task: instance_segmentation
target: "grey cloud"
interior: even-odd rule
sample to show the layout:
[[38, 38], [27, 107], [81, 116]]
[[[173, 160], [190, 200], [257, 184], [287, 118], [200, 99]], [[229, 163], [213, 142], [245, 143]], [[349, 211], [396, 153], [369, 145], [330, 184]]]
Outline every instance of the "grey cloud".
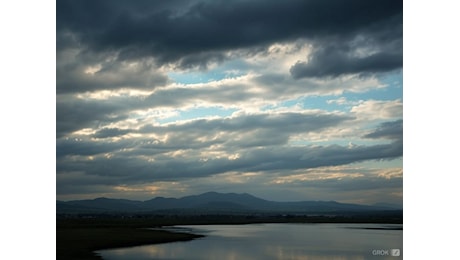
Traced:
[[177, 124], [166, 126], [157, 127], [147, 125], [139, 130], [143, 133], [153, 133], [162, 134], [167, 133], [169, 137], [168, 141], [175, 143], [179, 147], [183, 144], [191, 145], [195, 144], [195, 140], [203, 137], [207, 137], [211, 140], [204, 142], [210, 145], [218, 144], [222, 145], [229, 151], [258, 146], [282, 145], [287, 143], [291, 135], [319, 131], [329, 127], [336, 126], [344, 121], [354, 119], [351, 117], [340, 115], [320, 113], [312, 114], [290, 113], [284, 113], [280, 114], [268, 114], [248, 115], [240, 116], [235, 118], [213, 119], [206, 119], [196, 120], [183, 124]]
[[374, 138], [372, 139], [384, 138], [394, 140], [402, 140], [403, 138], [403, 120], [395, 120], [397, 121], [386, 122], [382, 123], [375, 131], [364, 136], [366, 138]]
[[343, 121], [352, 119], [352, 117], [340, 115], [323, 113], [314, 113], [306, 114], [302, 113], [286, 112], [287, 113], [271, 114], [261, 114], [243, 115], [238, 117], [219, 119], [200, 119], [187, 123], [155, 128], [155, 130], [167, 132], [180, 130], [185, 131], [191, 131], [198, 129], [201, 131], [245, 131], [257, 129], [273, 129], [280, 134], [288, 132], [290, 133], [309, 132], [322, 129], [326, 127], [334, 126]]
[[[402, 178], [383, 179], [381, 178], [369, 176], [361, 176], [363, 177], [351, 178], [347, 178], [327, 180], [314, 180], [302, 182], [296, 182], [279, 184], [270, 186], [267, 196], [271, 195], [273, 190], [286, 191], [298, 191], [293, 198], [305, 197], [314, 200], [334, 200], [342, 202], [348, 201], [363, 204], [373, 204], [377, 202], [389, 202], [402, 206], [402, 198], [403, 182]], [[277, 195], [282, 197], [282, 194]]]
[[97, 128], [111, 122], [122, 120], [127, 118], [126, 112], [130, 111], [129, 104], [124, 98], [122, 103], [116, 98], [110, 100], [97, 102], [73, 98], [74, 97], [67, 97], [61, 96], [57, 99], [56, 108], [56, 134], [58, 138], [60, 138], [74, 131], [86, 128]]
[[351, 83], [344, 82], [319, 83], [311, 79], [307, 79], [295, 80], [285, 75], [279, 74], [272, 74], [270, 75], [264, 75], [253, 78], [247, 83], [225, 83], [218, 87], [206, 86], [202, 86], [198, 88], [179, 87], [175, 88], [160, 88], [156, 90], [150, 95], [144, 98], [124, 96], [116, 97], [112, 97], [106, 100], [86, 100], [75, 98], [71, 96], [59, 95], [57, 101], [57, 131], [59, 137], [63, 136], [77, 130], [87, 127], [102, 127], [106, 124], [127, 118], [129, 113], [136, 110], [158, 108], [162, 107], [175, 108], [180, 107], [186, 104], [193, 104], [205, 102], [209, 104], [234, 106], [260, 99], [262, 94], [250, 91], [250, 85], [254, 85], [265, 86], [265, 91], [263, 97], [265, 101], [287, 99], [295, 96], [310, 93], [318, 94], [323, 93], [334, 93], [348, 87]]
[[206, 70], [209, 66], [210, 64], [215, 63], [221, 63], [228, 58], [227, 57], [227, 56], [222, 53], [218, 52], [204, 52], [206, 53], [202, 53], [192, 54], [181, 58], [177, 65], [179, 68], [184, 69], [192, 69], [198, 67], [198, 69], [202, 70]]
[[[127, 88], [131, 89], [152, 90], [156, 87], [165, 85], [169, 80], [167, 76], [157, 71], [155, 66], [146, 61], [139, 60], [135, 63], [131, 63], [115, 61], [94, 62], [76, 61], [69, 64], [62, 65], [57, 67], [57, 84], [56, 88], [58, 94], [69, 93], [83, 92], [101, 90], [113, 90]], [[99, 61], [110, 58], [107, 57], [100, 57]], [[92, 69], [94, 71], [87, 71]]]
[[93, 136], [93, 137], [98, 138], [104, 138], [121, 136], [131, 132], [129, 129], [110, 128], [109, 128], [104, 128], [102, 129], [97, 131]]
[[350, 148], [336, 145], [330, 146], [306, 148], [279, 148], [273, 151], [273, 148], [256, 151], [252, 154], [247, 155], [250, 160], [259, 161], [259, 163], [252, 166], [249, 170], [258, 171], [270, 171], [284, 169], [290, 169], [313, 168], [324, 166], [331, 166], [342, 165], [360, 161], [378, 159], [390, 159], [402, 156], [402, 143], [397, 142], [386, 145], [364, 146], [359, 146], [355, 148]]
[[[129, 175], [128, 179], [152, 179], [184, 178], [206, 176], [231, 171], [249, 170], [262, 171], [281, 169], [294, 169], [300, 167], [317, 167], [323, 165], [348, 163], [355, 160], [335, 157], [329, 161], [330, 156], [327, 151], [332, 151], [332, 148], [324, 148], [325, 154], [321, 154], [321, 149], [273, 148], [268, 147], [286, 144], [292, 134], [312, 132], [335, 126], [344, 121], [353, 118], [332, 114], [312, 114], [284, 113], [280, 114], [245, 115], [236, 118], [203, 120], [198, 120], [183, 124], [175, 124], [168, 126], [149, 126], [132, 132], [145, 133], [168, 134], [168, 139], [163, 141], [149, 138], [125, 139], [117, 141], [111, 141], [83, 139], [61, 139], [57, 141], [57, 171], [62, 172], [83, 171], [88, 174], [106, 176], [104, 175], [122, 176]], [[195, 152], [212, 146], [219, 144], [220, 148], [212, 148], [213, 152], [239, 153], [241, 157], [234, 160], [230, 160], [226, 158], [199, 158], [200, 154]], [[105, 129], [95, 135], [112, 136], [128, 132], [120, 129]], [[183, 156], [175, 158], [165, 153], [187, 150], [191, 151]], [[351, 151], [339, 149], [335, 153], [348, 153]], [[111, 154], [110, 157], [96, 155]], [[379, 149], [384, 154], [386, 149]], [[308, 157], [307, 152], [314, 154]], [[94, 156], [90, 160], [86, 156]]]
[[188, 103], [204, 102], [225, 104], [232, 105], [241, 101], [246, 101], [256, 97], [256, 94], [247, 91], [247, 86], [240, 84], [231, 83], [220, 86], [219, 88], [205, 86], [198, 88], [190, 88], [182, 87], [171, 89], [160, 89], [145, 99], [145, 102], [151, 107], [159, 107], [163, 106], [168, 107], [176, 107]]
[[114, 192], [113, 186], [122, 184], [122, 180], [119, 178], [112, 178], [108, 176], [89, 175], [82, 172], [66, 172], [57, 174], [56, 179], [58, 185], [56, 185], [56, 193], [58, 197], [64, 197], [67, 195], [83, 194], [92, 198], [103, 196], [101, 194]]
[[[319, 80], [316, 78], [305, 78], [295, 79], [292, 77], [287, 75], [275, 73], [258, 76], [251, 80], [256, 84], [264, 86], [266, 90], [264, 97], [268, 100], [290, 99], [289, 97], [305, 95], [324, 95], [338, 93], [348, 90], [355, 91], [364, 90], [369, 87], [364, 86], [360, 87], [360, 82], [352, 79], [344, 80], [340, 77], [326, 81]], [[364, 79], [361, 76], [360, 79]]]
[[321, 147], [291, 147], [269, 148], [256, 148], [240, 151], [240, 157], [233, 160], [225, 158], [220, 158], [205, 160], [190, 157], [184, 158], [159, 157], [152, 161], [135, 157], [117, 157], [107, 158], [101, 157], [90, 160], [80, 161], [70, 160], [58, 170], [63, 171], [82, 171], [89, 175], [110, 176], [126, 183], [184, 179], [209, 176], [226, 172], [252, 172], [256, 171], [267, 172], [312, 168], [347, 164], [367, 160], [375, 160], [396, 158], [402, 156], [402, 144], [398, 143], [385, 145], [363, 146], [351, 148], [339, 146]]
[[179, 107], [187, 103], [203, 101], [233, 105], [241, 101], [246, 101], [254, 97], [254, 94], [245, 92], [244, 86], [236, 85], [227, 85], [223, 88], [215, 88], [207, 87], [196, 89], [185, 88], [165, 89], [160, 89], [145, 98], [124, 96], [116, 97], [112, 97], [106, 100], [82, 99], [66, 95], [59, 95], [57, 99], [56, 110], [57, 115], [56, 119], [57, 125], [57, 136], [62, 137], [74, 131], [88, 127], [94, 128], [103, 126], [107, 124], [121, 120], [126, 119], [131, 111], [142, 109], [149, 109], [161, 107], [167, 107], [172, 108]]
[[59, 181], [59, 185], [56, 188], [56, 195], [62, 197], [66, 195], [79, 195], [83, 194], [86, 196], [91, 196], [92, 198], [99, 197], [103, 194], [107, 192], [113, 192], [113, 188], [106, 184], [102, 184], [96, 185], [92, 183], [93, 182], [86, 179], [82, 179], [87, 181], [81, 184], [77, 183], [64, 183], [61, 181]]
[[402, 53], [397, 54], [385, 53], [381, 53], [373, 54], [367, 57], [361, 58], [357, 58], [351, 57], [344, 53], [339, 53], [335, 51], [325, 50], [319, 50], [308, 63], [302, 62], [297, 62], [290, 70], [290, 71], [294, 78], [313, 77], [336, 76], [344, 74], [367, 73], [384, 72], [402, 68]]
[[[255, 99], [260, 98], [260, 94], [252, 93], [248, 91], [248, 87], [242, 84], [236, 84], [230, 83], [218, 88], [211, 87], [189, 88], [159, 89], [145, 98], [123, 96], [119, 97], [113, 97], [108, 100], [86, 100], [75, 98], [69, 96], [59, 95], [57, 101], [57, 132], [59, 137], [63, 136], [71, 132], [87, 127], [103, 126], [108, 123], [127, 118], [128, 112], [140, 109], [149, 109], [161, 107], [167, 107], [174, 108], [189, 103], [207, 102], [211, 104], [217, 104], [234, 105]], [[334, 86], [321, 86], [313, 82], [291, 82], [291, 79], [286, 79], [284, 76], [278, 75], [276, 76], [262, 76], [254, 79], [254, 84], [267, 84], [267, 90], [263, 97], [267, 100], [273, 100], [301, 93], [305, 93], [306, 90], [313, 92], [321, 91], [326, 92], [335, 90]]]
[[345, 177], [338, 179], [340, 178], [323, 179], [303, 181], [302, 180], [296, 181], [291, 184], [293, 186], [313, 188], [317, 188], [328, 191], [333, 190], [337, 192], [348, 191], [357, 191], [372, 190], [394, 188], [401, 188], [402, 190], [403, 179], [402, 177], [392, 178], [386, 179], [381, 177], [364, 175], [366, 176], [350, 178]]
[[[62, 157], [71, 155], [84, 156], [90, 156], [99, 154], [115, 152], [119, 150], [125, 148], [129, 148], [133, 146], [121, 141], [117, 142], [99, 142], [81, 139], [71, 139], [58, 139], [56, 143], [56, 155], [57, 159], [59, 159]], [[59, 169], [60, 160], [57, 164]]]
[[[206, 148], [216, 144], [225, 145], [226, 148], [234, 150], [242, 147], [267, 146], [278, 144], [286, 144], [291, 134], [312, 132], [335, 126], [345, 121], [354, 118], [348, 116], [323, 113], [308, 114], [296, 113], [284, 113], [280, 114], [270, 114], [244, 115], [233, 118], [195, 120], [184, 124], [174, 124], [166, 126], [159, 126], [147, 125], [139, 129], [102, 128], [91, 136], [100, 140], [65, 138], [57, 139], [57, 157], [62, 157], [68, 155], [82, 155], [86, 156], [104, 153], [117, 152], [121, 149], [136, 149], [128, 153], [122, 152], [126, 155], [149, 155], [181, 150]], [[128, 133], [153, 134], [161, 135], [168, 134], [168, 139], [164, 141], [148, 138], [133, 138], [116, 141], [104, 141], [104, 138], [120, 136]], [[202, 140], [206, 136], [210, 140]]]

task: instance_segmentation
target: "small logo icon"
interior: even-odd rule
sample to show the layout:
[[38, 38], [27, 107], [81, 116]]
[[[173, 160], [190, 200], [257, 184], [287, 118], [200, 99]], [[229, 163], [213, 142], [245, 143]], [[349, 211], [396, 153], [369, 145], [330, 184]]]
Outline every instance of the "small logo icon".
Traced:
[[393, 256], [400, 256], [400, 249], [391, 249], [390, 251], [390, 255]]

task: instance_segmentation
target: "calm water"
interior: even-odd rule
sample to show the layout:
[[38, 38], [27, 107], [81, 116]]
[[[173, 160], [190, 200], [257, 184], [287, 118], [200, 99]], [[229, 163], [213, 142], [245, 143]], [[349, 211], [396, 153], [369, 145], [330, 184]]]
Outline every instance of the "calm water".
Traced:
[[[106, 260], [133, 259], [216, 259], [220, 260], [233, 259], [241, 260], [246, 259], [290, 259], [294, 260], [329, 259], [402, 259], [403, 230], [394, 230], [394, 228], [402, 228], [402, 225], [367, 224], [252, 224], [248, 225], [211, 225], [177, 226], [172, 229], [206, 235], [206, 237], [186, 242], [181, 242], [97, 251]], [[400, 256], [390, 256], [398, 253], [392, 249], [400, 249]]]

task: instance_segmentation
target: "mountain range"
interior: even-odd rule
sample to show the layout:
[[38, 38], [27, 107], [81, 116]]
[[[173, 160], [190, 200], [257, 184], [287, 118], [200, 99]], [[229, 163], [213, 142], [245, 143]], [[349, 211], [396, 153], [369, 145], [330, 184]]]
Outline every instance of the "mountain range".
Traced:
[[208, 192], [199, 195], [195, 195], [178, 198], [172, 198], [158, 197], [145, 201], [141, 201], [121, 199], [99, 198], [88, 200], [56, 201], [56, 214], [100, 213], [164, 213], [187, 214], [226, 213], [281, 213], [285, 214], [296, 213], [325, 213], [348, 212], [380, 211], [383, 210], [402, 210], [396, 205], [385, 204], [365, 205], [342, 203], [331, 201], [309, 201], [287, 202], [280, 202], [265, 200], [246, 193], [241, 194], [233, 193], [226, 193]]

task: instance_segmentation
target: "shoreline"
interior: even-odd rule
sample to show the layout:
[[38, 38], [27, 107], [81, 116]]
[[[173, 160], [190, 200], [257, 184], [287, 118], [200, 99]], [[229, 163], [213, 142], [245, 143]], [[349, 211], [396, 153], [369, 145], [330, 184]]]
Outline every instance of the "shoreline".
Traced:
[[183, 241], [189, 241], [204, 236], [195, 234], [188, 233], [172, 232], [164, 230], [152, 230], [141, 228], [134, 228], [130, 227], [126, 228], [121, 227], [79, 228], [62, 228], [57, 230], [56, 259], [66, 259], [70, 260], [77, 259], [91, 260], [102, 259], [95, 251], [127, 247]]
[[204, 235], [164, 230], [160, 229], [165, 227], [179, 225], [199, 225], [222, 224], [233, 225], [267, 223], [349, 223], [402, 224], [402, 218], [382, 217], [336, 217], [296, 217], [292, 216], [284, 217], [263, 217], [257, 218], [237, 216], [217, 216], [166, 216], [156, 216], [132, 218], [108, 217], [84, 218], [57, 218], [56, 227], [56, 259], [69, 260], [100, 260], [103, 258], [94, 251], [102, 250], [173, 242], [188, 241], [198, 238], [204, 237]]

